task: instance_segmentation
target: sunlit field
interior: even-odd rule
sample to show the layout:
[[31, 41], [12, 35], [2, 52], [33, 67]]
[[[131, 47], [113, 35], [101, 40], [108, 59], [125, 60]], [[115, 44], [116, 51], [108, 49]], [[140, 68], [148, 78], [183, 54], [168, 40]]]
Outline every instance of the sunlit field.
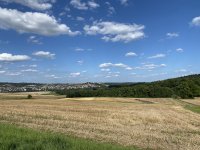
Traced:
[[[134, 146], [144, 149], [157, 149], [174, 150], [178, 149], [185, 150], [196, 150], [200, 149], [200, 115], [197, 111], [193, 111], [193, 108], [199, 109], [200, 99], [197, 98], [193, 100], [180, 100], [172, 99], [134, 98], [66, 98], [63, 96], [52, 95], [48, 93], [38, 92], [33, 93], [5, 94], [0, 94], [0, 122], [4, 124], [15, 124], [15, 126], [25, 127], [40, 131], [51, 132], [58, 134], [62, 132], [62, 135], [77, 137], [82, 139], [91, 140], [100, 143], [110, 143], [123, 146], [123, 147]], [[28, 94], [32, 95], [33, 99], [27, 99]]]

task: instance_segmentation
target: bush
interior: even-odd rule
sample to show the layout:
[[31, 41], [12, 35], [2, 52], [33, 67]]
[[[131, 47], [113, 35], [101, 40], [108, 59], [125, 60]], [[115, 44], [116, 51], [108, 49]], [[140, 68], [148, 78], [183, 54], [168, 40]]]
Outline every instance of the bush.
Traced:
[[32, 95], [29, 94], [27, 97], [27, 99], [32, 99]]

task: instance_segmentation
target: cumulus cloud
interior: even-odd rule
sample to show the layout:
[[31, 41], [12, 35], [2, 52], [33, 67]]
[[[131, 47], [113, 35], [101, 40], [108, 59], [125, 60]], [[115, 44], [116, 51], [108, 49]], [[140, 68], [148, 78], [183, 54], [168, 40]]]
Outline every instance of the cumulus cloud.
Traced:
[[174, 32], [172, 33], [168, 33], [165, 35], [169, 38], [174, 38], [179, 37], [179, 34]]
[[43, 10], [41, 11], [45, 10], [50, 9], [52, 6], [51, 2], [55, 2], [56, 1], [48, 0], [0, 0], [1, 1], [9, 3], [17, 3], [24, 6], [28, 7], [32, 9], [39, 10]]
[[70, 77], [77, 77], [81, 75], [81, 73], [80, 72], [76, 72], [74, 73], [70, 73]]
[[156, 54], [156, 55], [148, 57], [150, 59], [163, 58], [167, 55], [164, 54]]
[[125, 64], [121, 63], [115, 63], [117, 64], [112, 63], [108, 62], [110, 63], [103, 63], [98, 66], [101, 68], [105, 68], [114, 67], [123, 68], [127, 70], [131, 70], [133, 69], [129, 66]]
[[126, 57], [133, 56], [137, 56], [137, 54], [133, 52], [129, 52], [125, 54]]
[[0, 29], [8, 30], [9, 29], [15, 30], [20, 33], [32, 33], [40, 35], [48, 36], [52, 36], [65, 34], [70, 35], [76, 35], [81, 33], [77, 31], [73, 32], [72, 32], [68, 26], [64, 24], [60, 24], [53, 16], [49, 16], [48, 14], [35, 12], [21, 12], [17, 10], [13, 9], [9, 9], [3, 8], [0, 7]]
[[195, 26], [199, 26], [200, 28], [200, 16], [193, 18], [191, 24], [191, 25]]
[[100, 5], [96, 3], [96, 2], [92, 0], [87, 2], [83, 2], [80, 0], [71, 0], [70, 3], [73, 7], [77, 9], [82, 10], [94, 9], [100, 6]]
[[54, 59], [55, 58], [55, 54], [51, 53], [47, 51], [38, 51], [32, 54], [35, 56], [46, 58]]
[[26, 55], [15, 55], [7, 53], [1, 53], [0, 56], [0, 61], [9, 62], [23, 61], [30, 60], [30, 57]]
[[93, 22], [93, 25], [89, 26], [90, 25], [85, 25], [84, 27], [84, 31], [89, 35], [96, 35], [98, 34], [103, 35], [102, 39], [106, 41], [118, 42], [119, 41], [128, 42], [140, 39], [145, 37], [145, 35], [143, 31], [145, 27], [144, 25], [130, 24], [126, 24], [114, 22]]

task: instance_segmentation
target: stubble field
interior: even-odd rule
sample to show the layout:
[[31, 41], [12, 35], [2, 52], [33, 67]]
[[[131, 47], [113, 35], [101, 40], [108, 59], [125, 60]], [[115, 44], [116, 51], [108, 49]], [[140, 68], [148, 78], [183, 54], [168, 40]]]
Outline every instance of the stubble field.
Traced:
[[106, 142], [119, 144], [125, 146], [129, 146], [133, 145], [146, 150], [147, 148], [154, 149], [175, 150], [179, 149], [184, 150], [196, 150], [200, 149], [200, 114], [193, 112], [185, 107], [188, 101], [195, 104], [200, 104], [200, 99], [181, 101], [183, 100], [165, 99], [152, 99], [122, 98], [65, 98], [62, 96], [48, 95], [48, 93], [39, 93], [31, 93], [34, 99], [26, 99], [28, 93], [8, 94], [0, 94], [0, 122], [5, 123], [13, 123], [25, 127], [42, 130], [49, 130], [55, 132], [60, 132], [65, 134], [93, 140], [101, 142]]

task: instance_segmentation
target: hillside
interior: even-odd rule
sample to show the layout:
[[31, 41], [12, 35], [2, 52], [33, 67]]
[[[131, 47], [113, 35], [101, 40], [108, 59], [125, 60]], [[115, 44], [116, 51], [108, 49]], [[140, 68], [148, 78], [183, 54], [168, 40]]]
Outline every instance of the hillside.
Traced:
[[192, 75], [181, 77], [159, 81], [147, 83], [121, 84], [109, 84], [107, 87], [103, 88], [82, 89], [68, 90], [61, 90], [55, 91], [59, 94], [66, 95], [66, 97], [128, 97], [149, 98], [147, 97], [156, 98], [169, 98], [167, 97], [179, 98], [179, 97], [184, 99], [189, 98], [199, 97], [200, 95], [200, 74], [194, 74], [196, 75]]

